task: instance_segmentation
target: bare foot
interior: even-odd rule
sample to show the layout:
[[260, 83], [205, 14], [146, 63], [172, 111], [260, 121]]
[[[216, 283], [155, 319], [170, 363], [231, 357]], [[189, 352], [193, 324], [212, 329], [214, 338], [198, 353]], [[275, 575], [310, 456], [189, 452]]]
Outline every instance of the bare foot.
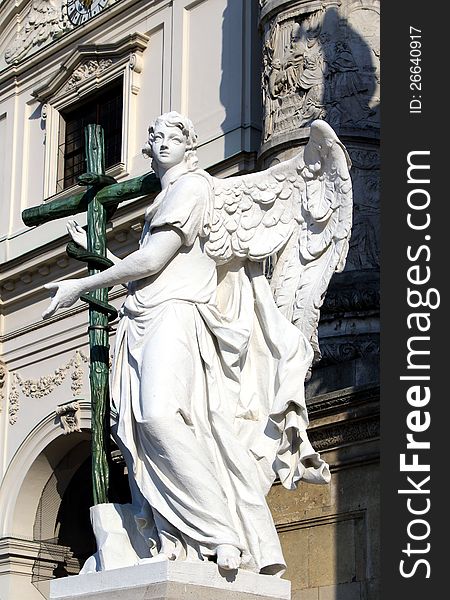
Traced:
[[234, 570], [238, 569], [241, 561], [241, 553], [239, 549], [231, 545], [227, 544], [222, 544], [217, 547], [217, 563], [220, 568], [228, 570]]

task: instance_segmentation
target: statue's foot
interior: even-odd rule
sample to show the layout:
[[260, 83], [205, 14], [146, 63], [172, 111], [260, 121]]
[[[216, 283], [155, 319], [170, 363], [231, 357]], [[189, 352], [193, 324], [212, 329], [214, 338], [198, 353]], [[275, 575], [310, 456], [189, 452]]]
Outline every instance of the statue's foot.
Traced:
[[234, 570], [238, 569], [241, 561], [241, 553], [239, 549], [234, 546], [227, 544], [222, 544], [217, 547], [217, 563], [220, 568], [228, 570]]

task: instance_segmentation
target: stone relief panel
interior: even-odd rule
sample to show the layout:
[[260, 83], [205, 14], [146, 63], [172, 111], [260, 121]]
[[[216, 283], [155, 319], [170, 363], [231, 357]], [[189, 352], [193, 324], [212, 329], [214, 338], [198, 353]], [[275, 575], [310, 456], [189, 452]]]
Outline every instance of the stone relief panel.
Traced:
[[82, 81], [94, 76], [98, 76], [113, 63], [113, 59], [103, 59], [97, 60], [93, 58], [82, 63], [73, 73], [69, 79], [64, 89], [66, 91], [70, 91], [77, 87], [80, 83]]
[[[76, 26], [70, 20], [68, 14], [68, 0], [31, 0], [29, 12], [25, 16], [14, 39], [5, 52], [5, 60], [7, 64], [17, 63], [36, 51], [56, 40], [71, 30]], [[118, 0], [109, 0], [108, 7], [120, 1]], [[91, 3], [87, 0], [84, 0], [85, 7]]]
[[84, 376], [83, 364], [88, 362], [87, 356], [81, 351], [77, 351], [73, 357], [63, 366], [55, 370], [53, 374], [44, 376], [36, 380], [30, 379], [23, 379], [21, 375], [17, 372], [13, 373], [9, 399], [9, 421], [12, 426], [16, 422], [19, 409], [19, 392], [26, 397], [35, 399], [39, 399], [49, 395], [66, 380], [68, 374], [71, 373], [71, 392], [74, 397], [81, 394], [83, 387], [83, 374]]
[[16, 35], [15, 39], [6, 51], [4, 60], [8, 63], [18, 62], [27, 56], [34, 49], [38, 49], [47, 44], [60, 37], [66, 32], [72, 29], [73, 27], [68, 18], [67, 11], [67, 0], [32, 0], [29, 12]]
[[[325, 119], [338, 131], [344, 129], [378, 129], [379, 79], [379, 13], [376, 3], [369, 0], [367, 6], [359, 1], [354, 9], [346, 4], [346, 9], [329, 6], [324, 2], [318, 9], [318, 2], [303, 3], [297, 8], [282, 12], [264, 25], [263, 62], [262, 86], [263, 90], [264, 114], [263, 141], [267, 142], [271, 137], [292, 132], [310, 125], [313, 120], [319, 118]], [[308, 9], [310, 4], [315, 10]]]
[[353, 225], [349, 251], [346, 264], [346, 272], [351, 271], [371, 269], [378, 270], [380, 265], [379, 230], [379, 204], [380, 190], [379, 155], [376, 151], [361, 149], [348, 149], [352, 162], [352, 179], [354, 199]]

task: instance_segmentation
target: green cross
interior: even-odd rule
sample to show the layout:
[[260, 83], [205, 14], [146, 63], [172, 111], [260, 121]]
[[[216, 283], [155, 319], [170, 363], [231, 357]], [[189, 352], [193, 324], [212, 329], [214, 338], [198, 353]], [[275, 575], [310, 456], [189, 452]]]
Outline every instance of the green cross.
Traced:
[[[88, 262], [89, 275], [93, 274], [113, 264], [106, 257], [106, 224], [121, 202], [160, 191], [160, 182], [154, 174], [149, 173], [118, 184], [113, 177], [105, 175], [104, 160], [105, 155], [103, 129], [98, 125], [88, 125], [85, 130], [87, 172], [78, 178], [78, 183], [87, 187], [84, 191], [77, 192], [68, 198], [51, 200], [40, 205], [23, 211], [22, 218], [26, 226], [36, 226], [47, 222], [81, 213], [87, 211], [87, 253], [72, 242], [66, 247], [69, 256]], [[89, 306], [90, 381], [92, 416], [91, 420], [92, 436], [92, 473], [94, 504], [108, 503], [109, 477], [109, 345], [109, 330], [108, 321], [118, 315], [114, 308], [108, 304], [108, 288], [103, 288], [81, 297]]]

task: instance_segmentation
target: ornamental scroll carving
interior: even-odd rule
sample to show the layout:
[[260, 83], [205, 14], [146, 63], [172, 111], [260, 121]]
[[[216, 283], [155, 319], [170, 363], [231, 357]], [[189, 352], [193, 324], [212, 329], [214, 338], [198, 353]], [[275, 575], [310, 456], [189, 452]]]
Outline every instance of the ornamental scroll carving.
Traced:
[[325, 427], [311, 430], [311, 438], [314, 444], [314, 447], [323, 452], [340, 446], [354, 444], [373, 439], [379, 439], [380, 435], [380, 424], [378, 418], [363, 419], [352, 423], [345, 422]]
[[[268, 141], [271, 137], [296, 131], [300, 128], [309, 126], [314, 119], [321, 118], [326, 120], [337, 130], [344, 128], [378, 128], [379, 80], [379, 43], [377, 39], [379, 22], [379, 15], [372, 1], [369, 8], [359, 2], [353, 10], [351, 2], [346, 11], [323, 5], [317, 9], [318, 2], [312, 3], [316, 8], [307, 12], [304, 5], [294, 10], [281, 12], [264, 27], [263, 63], [264, 141]], [[364, 8], [364, 19], [360, 14]]]
[[71, 390], [74, 397], [81, 394], [83, 386], [83, 363], [89, 361], [87, 357], [82, 351], [77, 351], [73, 357], [63, 366], [55, 370], [53, 374], [45, 376], [35, 380], [31, 379], [23, 379], [18, 372], [13, 374], [11, 388], [9, 396], [9, 420], [12, 425], [16, 422], [19, 409], [19, 390], [23, 396], [31, 398], [42, 398], [50, 394], [66, 380], [68, 374], [71, 373]]
[[73, 90], [83, 81], [91, 77], [99, 75], [113, 63], [112, 59], [102, 59], [98, 60], [90, 59], [83, 63], [75, 70], [65, 86], [65, 90]]

